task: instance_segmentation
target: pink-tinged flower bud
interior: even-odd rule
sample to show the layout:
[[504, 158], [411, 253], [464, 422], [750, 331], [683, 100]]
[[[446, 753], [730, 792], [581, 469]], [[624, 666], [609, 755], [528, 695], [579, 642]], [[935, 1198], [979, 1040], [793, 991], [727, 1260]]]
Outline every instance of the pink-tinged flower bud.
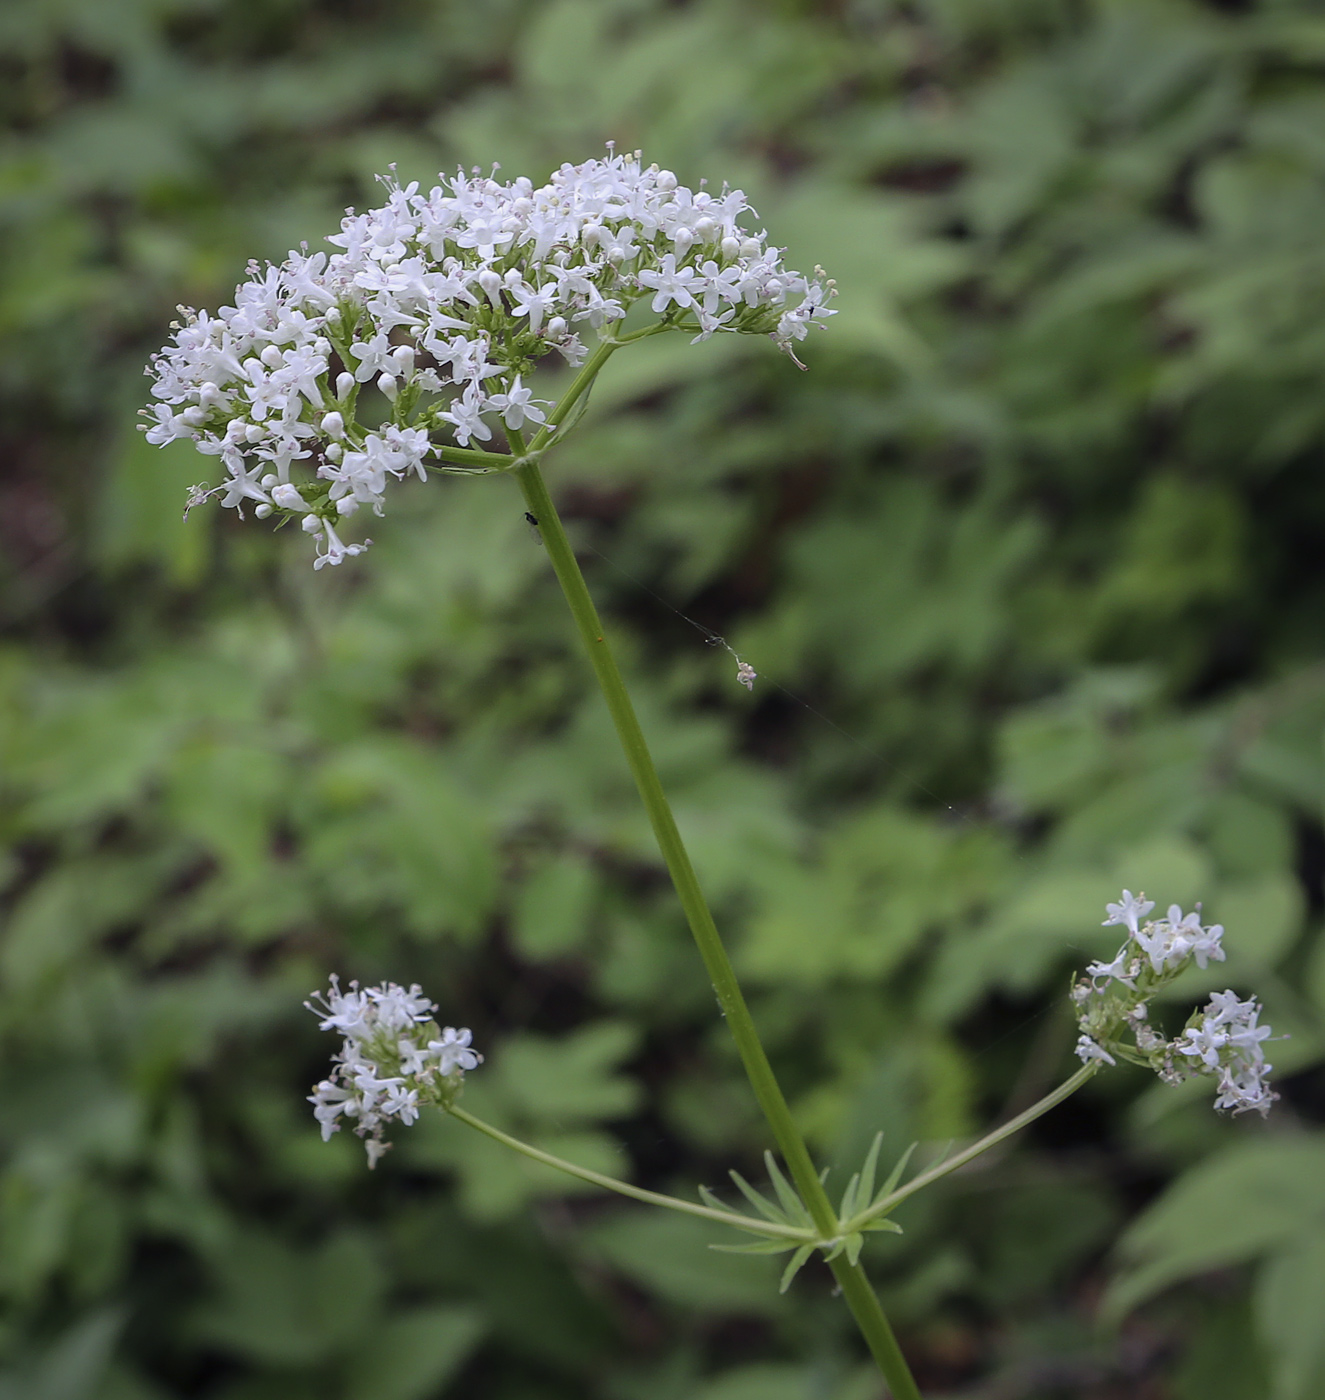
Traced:
[[295, 511], [307, 511], [307, 506], [299, 490], [293, 485], [289, 483], [283, 483], [272, 488], [271, 493], [272, 499], [275, 504], [283, 509]]
[[332, 411], [323, 416], [321, 423], [321, 429], [327, 436], [338, 439], [344, 436], [344, 420], [340, 412]]
[[356, 381], [353, 374], [346, 372], [342, 372], [337, 377], [335, 385], [337, 398], [342, 401], [346, 399], [355, 387]]
[[389, 400], [394, 401], [398, 394], [398, 384], [396, 378], [388, 373], [384, 372], [377, 378], [377, 387]]

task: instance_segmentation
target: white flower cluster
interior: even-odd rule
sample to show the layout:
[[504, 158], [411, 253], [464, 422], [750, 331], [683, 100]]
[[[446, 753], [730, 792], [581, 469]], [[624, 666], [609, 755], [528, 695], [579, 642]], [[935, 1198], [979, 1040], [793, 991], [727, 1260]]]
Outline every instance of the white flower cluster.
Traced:
[[[380, 514], [387, 479], [425, 473], [437, 432], [464, 446], [546, 423], [546, 407], [524, 382], [541, 359], [555, 350], [574, 366], [586, 359], [585, 329], [609, 339], [634, 304], [646, 301], [662, 327], [690, 330], [701, 340], [719, 331], [768, 334], [787, 349], [827, 316], [833, 283], [783, 268], [779, 251], [740, 225], [749, 208], [740, 190], [691, 191], [670, 172], [609, 151], [608, 158], [561, 167], [544, 186], [461, 173], [425, 194], [387, 179], [384, 206], [344, 218], [334, 254], [293, 252], [281, 266], [250, 266], [250, 279], [216, 316], [184, 308], [173, 344], [152, 359], [155, 397], [147, 439], [157, 446], [183, 437], [222, 461], [224, 484], [191, 489], [189, 507], [218, 494], [223, 506], [296, 518], [322, 545], [315, 564], [337, 563], [363, 546], [342, 544], [336, 524], [364, 504]], [[366, 405], [359, 394], [371, 386], [378, 391]]]
[[416, 983], [407, 990], [393, 983], [361, 989], [356, 981], [343, 993], [337, 977], [331, 976], [329, 991], [315, 994], [305, 1005], [320, 1018], [320, 1029], [338, 1031], [344, 1038], [330, 1077], [316, 1085], [310, 1099], [325, 1142], [339, 1129], [341, 1116], [356, 1120], [354, 1131], [364, 1139], [370, 1167], [389, 1149], [382, 1132], [393, 1118], [408, 1126], [417, 1119], [421, 1105], [449, 1106], [460, 1091], [464, 1071], [476, 1068], [483, 1058], [472, 1049], [469, 1029], [440, 1028], [431, 1016], [436, 1008]]
[[[1193, 962], [1204, 969], [1210, 960], [1223, 961], [1222, 925], [1201, 926], [1199, 910], [1184, 915], [1178, 905], [1170, 906], [1167, 917], [1141, 923], [1155, 904], [1124, 889], [1121, 902], [1107, 904], [1105, 925], [1125, 925], [1129, 938], [1112, 962], [1092, 962], [1072, 992], [1082, 1033], [1075, 1051], [1084, 1062], [1099, 1061], [1113, 1065], [1118, 1057], [1153, 1068], [1165, 1082], [1178, 1083], [1196, 1073], [1217, 1077], [1219, 1085], [1216, 1107], [1238, 1113], [1254, 1109], [1264, 1115], [1276, 1098], [1266, 1079], [1273, 1067], [1265, 1062], [1261, 1043], [1271, 1035], [1270, 1027], [1257, 1024], [1262, 1009], [1254, 999], [1240, 1000], [1232, 990], [1214, 994], [1206, 1006], [1192, 1015], [1183, 1031], [1171, 1041], [1149, 1024], [1149, 1004], [1154, 995]], [[1130, 1031], [1134, 1045], [1124, 1044], [1120, 1037]]]

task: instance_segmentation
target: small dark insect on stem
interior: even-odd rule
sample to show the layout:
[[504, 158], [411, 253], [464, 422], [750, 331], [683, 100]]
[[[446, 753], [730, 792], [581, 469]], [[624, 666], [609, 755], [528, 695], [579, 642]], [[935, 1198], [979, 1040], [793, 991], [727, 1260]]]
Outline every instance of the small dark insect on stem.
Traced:
[[527, 510], [523, 515], [528, 523], [531, 537], [539, 544], [543, 543], [541, 534], [538, 528], [539, 522], [537, 516]]

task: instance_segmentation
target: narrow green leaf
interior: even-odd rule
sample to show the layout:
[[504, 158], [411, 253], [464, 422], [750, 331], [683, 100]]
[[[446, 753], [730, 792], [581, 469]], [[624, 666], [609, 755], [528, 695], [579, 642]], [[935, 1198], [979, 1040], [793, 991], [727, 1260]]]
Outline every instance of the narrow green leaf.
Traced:
[[701, 1185], [698, 1189], [698, 1193], [703, 1203], [713, 1209], [725, 1211], [728, 1209], [710, 1189]]
[[751, 1185], [736, 1170], [731, 1170], [729, 1174], [739, 1189], [761, 1215], [772, 1222], [782, 1224], [791, 1223], [783, 1212]]
[[881, 1130], [876, 1134], [860, 1173], [860, 1187], [858, 1199], [864, 1202], [872, 1202], [874, 1195], [874, 1182], [878, 1160], [884, 1135]]
[[874, 1203], [884, 1198], [896, 1188], [907, 1165], [918, 1144], [913, 1142], [897, 1161], [884, 1184], [880, 1188], [874, 1199]]
[[844, 1221], [855, 1214], [858, 1191], [861, 1184], [861, 1175], [857, 1173], [852, 1176], [844, 1193], [839, 1211], [839, 1218]]
[[766, 1150], [764, 1155], [767, 1169], [778, 1196], [789, 1219], [798, 1224], [808, 1225], [812, 1223], [808, 1213], [796, 1192], [778, 1167], [771, 1152]]
[[809, 1243], [798, 1248], [783, 1273], [779, 1289], [779, 1293], [785, 1293], [794, 1277], [808, 1260], [815, 1247]]
[[797, 1247], [794, 1241], [766, 1240], [744, 1245], [709, 1244], [707, 1248], [720, 1252], [743, 1254], [769, 1255], [782, 1253]]
[[866, 1223], [862, 1228], [868, 1231], [883, 1231], [898, 1234], [904, 1233], [903, 1228], [890, 1218], [886, 1217], [879, 1217]]
[[849, 1262], [854, 1267], [858, 1262], [864, 1241], [863, 1234], [858, 1231], [851, 1234], [846, 1241], [846, 1251]]

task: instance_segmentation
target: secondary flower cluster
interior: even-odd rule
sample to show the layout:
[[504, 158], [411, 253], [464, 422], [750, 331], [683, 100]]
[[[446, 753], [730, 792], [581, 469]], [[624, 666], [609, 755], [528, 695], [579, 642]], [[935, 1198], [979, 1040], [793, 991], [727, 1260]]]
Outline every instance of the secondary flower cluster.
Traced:
[[[770, 335], [787, 350], [828, 314], [832, 283], [783, 268], [779, 251], [740, 223], [751, 210], [740, 190], [691, 191], [670, 172], [609, 150], [607, 159], [562, 166], [545, 186], [460, 173], [426, 193], [388, 178], [384, 206], [345, 217], [332, 254], [293, 252], [281, 266], [250, 265], [250, 279], [215, 316], [185, 308], [172, 344], [152, 360], [155, 398], [147, 439], [157, 446], [184, 437], [222, 462], [223, 485], [192, 489], [190, 506], [217, 494], [225, 507], [298, 518], [322, 545], [315, 564], [336, 563], [363, 548], [342, 543], [336, 524], [364, 504], [380, 514], [387, 479], [425, 474], [436, 432], [463, 446], [545, 423], [547, 407], [524, 382], [541, 358], [555, 351], [575, 366], [586, 358], [585, 329], [608, 336], [635, 303], [646, 300], [661, 322], [705, 338], [719, 331]], [[371, 385], [378, 394], [361, 406], [360, 393]]]
[[[1261, 1043], [1271, 1035], [1270, 1027], [1257, 1024], [1262, 1009], [1255, 999], [1240, 1000], [1232, 990], [1213, 994], [1206, 1006], [1192, 1014], [1181, 1034], [1170, 1040], [1149, 1024], [1149, 1004], [1154, 995], [1194, 961], [1200, 967], [1225, 958], [1222, 925], [1201, 926], [1199, 910], [1184, 915], [1178, 905], [1170, 906], [1166, 918], [1141, 922], [1155, 904], [1124, 889], [1121, 902], [1107, 904], [1105, 925], [1125, 925], [1129, 938], [1112, 962], [1093, 962], [1072, 992], [1082, 1033], [1075, 1050], [1082, 1061], [1115, 1064], [1118, 1057], [1153, 1068], [1165, 1082], [1177, 1083], [1197, 1073], [1218, 1078], [1217, 1108], [1239, 1113], [1253, 1109], [1264, 1115], [1276, 1098], [1266, 1078], [1273, 1067], [1265, 1061]], [[1126, 1045], [1121, 1037], [1130, 1032], [1134, 1045]]]
[[340, 1118], [355, 1119], [354, 1131], [364, 1139], [370, 1167], [389, 1149], [382, 1132], [393, 1118], [408, 1126], [417, 1119], [421, 1105], [449, 1106], [460, 1091], [464, 1071], [476, 1068], [483, 1058], [472, 1049], [469, 1029], [440, 1028], [432, 1017], [436, 1005], [423, 996], [417, 983], [407, 990], [393, 983], [361, 989], [356, 981], [343, 993], [337, 977], [332, 975], [328, 992], [315, 994], [305, 1005], [320, 1018], [320, 1029], [338, 1031], [344, 1038], [341, 1049], [333, 1056], [333, 1071], [309, 1096], [325, 1142], [340, 1128]]

